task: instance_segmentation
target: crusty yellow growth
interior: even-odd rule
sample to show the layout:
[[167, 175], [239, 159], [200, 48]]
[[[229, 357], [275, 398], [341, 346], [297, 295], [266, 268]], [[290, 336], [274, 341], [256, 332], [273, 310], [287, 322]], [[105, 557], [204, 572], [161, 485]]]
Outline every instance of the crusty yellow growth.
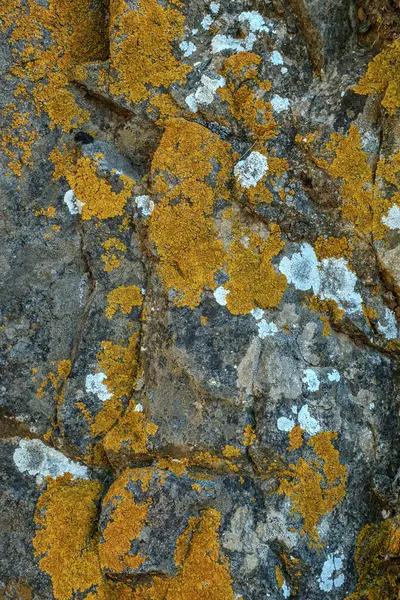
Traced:
[[298, 449], [302, 446], [303, 442], [303, 434], [304, 432], [300, 425], [295, 425], [297, 426], [293, 427], [289, 433], [289, 442], [288, 451], [293, 451]]
[[329, 317], [326, 315], [320, 315], [320, 319], [323, 324], [322, 334], [323, 338], [330, 336], [332, 334], [332, 330], [330, 324]]
[[88, 157], [81, 157], [77, 161], [73, 169], [67, 170], [64, 174], [77, 199], [83, 204], [82, 211], [82, 219], [89, 220], [94, 217], [101, 219], [105, 219], [123, 215], [125, 206], [131, 194], [135, 181], [126, 175], [121, 175], [119, 179], [123, 182], [123, 188], [119, 193], [113, 192], [111, 186], [106, 179], [98, 175], [96, 168], [96, 159], [94, 162]]
[[[179, 119], [172, 119], [167, 122], [164, 134], [152, 161], [153, 192], [162, 195], [150, 218], [149, 234], [156, 247], [160, 260], [158, 269], [166, 287], [173, 287], [178, 293], [174, 303], [178, 306], [189, 306], [193, 308], [199, 304], [201, 293], [206, 286], [215, 290], [214, 274], [222, 267], [225, 255], [221, 241], [217, 237], [212, 216], [215, 196], [226, 197], [228, 176], [232, 164], [228, 144], [202, 126]], [[215, 190], [210, 184], [208, 179], [215, 173]]]
[[140, 288], [137, 286], [133, 285], [131, 286], [121, 286], [111, 291], [107, 296], [107, 302], [106, 315], [108, 319], [112, 318], [119, 309], [124, 314], [129, 314], [134, 306], [142, 306], [143, 298]]
[[28, 112], [19, 112], [15, 103], [11, 103], [2, 111], [3, 119], [2, 131], [0, 138], [0, 147], [4, 153], [10, 160], [8, 166], [19, 178], [22, 174], [22, 165], [33, 166], [32, 155], [32, 148], [33, 144], [38, 137], [37, 132], [33, 129]]
[[110, 30], [111, 34], [110, 55], [111, 76], [109, 84], [111, 93], [138, 104], [149, 97], [151, 88], [167, 88], [172, 84], [177, 82], [182, 83], [191, 69], [188, 65], [181, 64], [175, 57], [173, 51], [173, 43], [183, 38], [184, 17], [180, 11], [166, 3], [159, 3], [155, 0], [139, 0], [137, 10], [130, 10], [124, 0], [110, 0]]
[[104, 442], [104, 447], [107, 452], [113, 452], [117, 453], [122, 450], [126, 450], [138, 454], [148, 454], [147, 445], [149, 435], [155, 435], [158, 429], [157, 425], [148, 421], [144, 413], [135, 410], [136, 403], [133, 399], [129, 405], [124, 414], [106, 436]]
[[[347, 479], [347, 469], [339, 462], [339, 453], [331, 442], [337, 438], [337, 433], [331, 432], [320, 432], [309, 439], [307, 445], [313, 449], [319, 461], [307, 461], [302, 458], [295, 464], [290, 464], [288, 471], [281, 480], [278, 492], [291, 498], [293, 511], [298, 512], [303, 518], [303, 532], [308, 535], [312, 544], [320, 545], [317, 527], [319, 522], [322, 517], [333, 510], [344, 498]], [[322, 473], [320, 465], [322, 461]]]
[[139, 368], [137, 348], [137, 335], [133, 334], [129, 339], [127, 346], [118, 345], [110, 341], [103, 341], [101, 345], [103, 350], [97, 355], [98, 365], [98, 371], [105, 373], [106, 377], [105, 382], [109, 392], [113, 394], [112, 398], [105, 401], [102, 409], [96, 416], [91, 426], [91, 434], [94, 436], [106, 434], [121, 416], [123, 411], [122, 398], [131, 398], [135, 386]]
[[356, 126], [352, 124], [346, 137], [336, 133], [332, 134], [329, 142], [325, 145], [323, 152], [328, 158], [317, 158], [316, 163], [340, 183], [340, 192], [344, 202], [341, 208], [343, 218], [350, 221], [358, 234], [371, 234], [376, 239], [382, 238], [387, 231], [387, 227], [382, 223], [382, 217], [386, 215], [391, 205], [395, 202], [400, 202], [400, 194], [396, 192], [383, 196], [380, 191], [380, 186], [386, 181], [390, 183], [398, 181], [400, 173], [400, 160], [397, 153], [388, 159], [381, 159], [378, 163], [376, 169], [376, 181], [371, 167], [368, 161], [368, 153], [363, 150], [361, 136]]
[[[2, 0], [0, 12], [0, 29], [7, 33], [15, 63], [10, 72], [21, 81], [15, 91], [15, 97], [24, 96], [32, 105], [30, 111], [38, 113], [45, 112], [49, 118], [51, 129], [56, 125], [67, 131], [79, 126], [89, 117], [89, 113], [79, 107], [72, 92], [67, 88], [76, 66], [91, 60], [105, 58], [107, 50], [105, 37], [103, 33], [104, 14], [102, 3], [89, 0], [49, 0], [45, 4], [39, 0], [28, 0], [24, 2], [15, 2], [15, 0]], [[29, 125], [27, 113], [22, 113], [18, 107], [14, 105], [10, 126], [3, 130], [1, 144], [11, 160], [8, 166], [20, 176], [22, 164], [31, 164], [31, 149], [37, 135]]]
[[356, 591], [345, 599], [348, 600], [397, 600], [400, 596], [396, 569], [391, 569], [391, 563], [394, 567], [400, 556], [400, 521], [398, 516], [378, 523], [364, 525], [358, 537], [355, 558], [358, 576]]
[[278, 564], [275, 568], [275, 573], [277, 584], [280, 590], [283, 586], [285, 582], [285, 580], [281, 569]]
[[230, 244], [227, 271], [230, 280], [223, 286], [230, 291], [226, 297], [227, 307], [232, 314], [246, 314], [258, 307], [264, 309], [277, 306], [281, 300], [287, 285], [287, 281], [284, 275], [276, 272], [271, 262], [272, 258], [277, 255], [284, 246], [284, 242], [281, 241], [280, 228], [276, 225], [271, 225], [268, 240], [262, 239], [259, 235], [248, 228], [238, 225], [236, 239]]
[[[37, 390], [36, 394], [38, 398], [42, 398], [48, 390], [48, 386], [51, 386], [55, 401], [58, 407], [61, 403], [63, 398], [64, 386], [67, 379], [70, 373], [72, 365], [70, 360], [66, 359], [59, 362], [56, 369], [48, 374], [46, 378], [42, 382]], [[55, 365], [57, 363], [51, 363]]]
[[349, 260], [351, 257], [352, 250], [348, 240], [344, 237], [339, 238], [319, 236], [316, 241], [314, 247], [315, 252], [319, 261], [323, 260], [325, 258], [338, 258], [342, 257]]
[[248, 447], [252, 446], [256, 439], [257, 439], [253, 426], [249, 424], [245, 427], [243, 437], [243, 442], [244, 446]]
[[53, 480], [48, 479], [45, 489], [40, 496], [36, 507], [35, 520], [37, 527], [33, 540], [34, 554], [38, 557], [40, 569], [51, 576], [55, 600], [70, 600], [80, 593], [84, 594], [97, 585], [98, 598], [105, 598], [102, 594], [103, 581], [97, 551], [96, 525], [99, 501], [102, 487], [100, 482], [81, 480], [73, 481], [70, 474]]
[[400, 107], [400, 40], [396, 40], [385, 48], [370, 62], [366, 73], [352, 89], [357, 93], [366, 95], [375, 92], [379, 94], [383, 94], [382, 105], [393, 116]]
[[[327, 300], [321, 300], [318, 295], [314, 295], [307, 301], [308, 308], [317, 312], [327, 313], [331, 318], [335, 324], [339, 322], [345, 314], [344, 310], [339, 308], [337, 302], [331, 299]], [[327, 336], [328, 334], [328, 329], [325, 329]]]
[[179, 117], [182, 111], [182, 110], [179, 106], [169, 94], [164, 93], [154, 97], [150, 101], [151, 106], [158, 110], [158, 119], [155, 121], [157, 125], [162, 126], [166, 120], [172, 117]]
[[277, 134], [276, 124], [273, 118], [271, 104], [264, 99], [265, 94], [271, 90], [271, 84], [268, 80], [260, 81], [258, 73], [261, 60], [260, 56], [251, 52], [242, 52], [231, 56], [225, 60], [220, 74], [226, 79], [226, 85], [218, 90], [222, 99], [226, 101], [235, 120], [242, 123], [244, 127], [250, 131], [255, 141], [261, 148], [266, 141]]
[[127, 486], [130, 480], [130, 471], [128, 471], [114, 482], [103, 501], [104, 506], [110, 505], [113, 510], [102, 533], [102, 539], [99, 545], [99, 555], [101, 567], [105, 572], [122, 573], [127, 569], [132, 570], [136, 569], [145, 561], [145, 557], [139, 554], [135, 555], [129, 553], [132, 541], [138, 537], [146, 523], [147, 512], [152, 500], [148, 500], [142, 504], [137, 504]]
[[104, 264], [104, 272], [110, 272], [115, 269], [119, 268], [125, 255], [128, 250], [127, 246], [121, 241], [117, 238], [108, 238], [102, 245], [105, 250], [105, 254], [101, 255], [101, 259]]
[[241, 453], [240, 448], [230, 445], [226, 445], [224, 449], [222, 451], [223, 456], [226, 458], [231, 458], [240, 457]]

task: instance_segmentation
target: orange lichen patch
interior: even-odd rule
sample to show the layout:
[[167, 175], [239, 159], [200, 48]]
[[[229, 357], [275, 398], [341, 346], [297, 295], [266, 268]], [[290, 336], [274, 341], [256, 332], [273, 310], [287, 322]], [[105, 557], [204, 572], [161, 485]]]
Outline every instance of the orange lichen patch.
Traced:
[[320, 315], [320, 319], [323, 324], [322, 333], [323, 338], [330, 336], [332, 333], [332, 329], [331, 329], [329, 317], [325, 315]]
[[55, 600], [70, 600], [80, 593], [85, 594], [96, 586], [98, 599], [107, 600], [103, 593], [103, 580], [100, 568], [97, 550], [96, 522], [102, 486], [99, 481], [73, 480], [69, 474], [54, 480], [48, 479], [37, 503], [35, 515], [35, 522], [37, 526], [33, 540], [34, 553], [39, 559], [39, 567], [51, 577]]
[[50, 206], [46, 209], [42, 208], [34, 212], [35, 216], [43, 216], [50, 219], [55, 217], [56, 215], [56, 209], [54, 206]]
[[275, 568], [275, 575], [278, 587], [280, 588], [281, 590], [285, 582], [285, 579], [282, 572], [282, 571], [278, 564]]
[[28, 582], [25, 583], [21, 578], [18, 580], [12, 580], [8, 582], [6, 588], [0, 586], [0, 600], [32, 600], [33, 596], [33, 592], [31, 587]]
[[[217, 237], [212, 214], [215, 196], [226, 197], [228, 176], [232, 163], [228, 144], [202, 126], [179, 119], [172, 119], [167, 122], [164, 134], [152, 161], [153, 192], [162, 196], [150, 217], [149, 234], [156, 247], [160, 259], [158, 270], [167, 288], [173, 287], [178, 293], [174, 303], [178, 306], [189, 306], [193, 308], [199, 304], [202, 291], [206, 286], [215, 290], [214, 274], [222, 267], [225, 255], [221, 241]], [[209, 184], [208, 180], [216, 170], [215, 189]]]
[[293, 451], [298, 449], [302, 446], [303, 442], [303, 434], [304, 432], [300, 425], [297, 425], [291, 429], [289, 433], [289, 442], [288, 451]]
[[[42, 382], [38, 388], [36, 394], [38, 398], [42, 398], [46, 392], [49, 392], [49, 387], [50, 385], [57, 407], [61, 404], [63, 397], [64, 387], [72, 367], [71, 361], [67, 359], [59, 362], [56, 369], [48, 374], [46, 378]], [[57, 363], [53, 362], [54, 366]]]
[[[339, 453], [331, 441], [337, 438], [337, 433], [331, 432], [323, 432], [315, 435], [307, 442], [307, 446], [312, 447], [319, 461], [307, 461], [302, 458], [295, 464], [290, 464], [280, 483], [278, 493], [288, 496], [292, 502], [292, 509], [303, 517], [303, 533], [309, 535], [311, 544], [320, 545], [317, 527], [319, 522], [322, 517], [333, 510], [344, 498], [347, 479], [347, 469], [339, 462]], [[319, 460], [322, 463], [322, 473], [321, 468]]]
[[131, 286], [121, 286], [111, 291], [107, 296], [107, 302], [106, 315], [108, 319], [112, 318], [119, 309], [124, 314], [129, 314], [134, 306], [141, 306], [143, 301], [143, 297], [141, 290], [138, 286], [133, 285]]
[[104, 272], [110, 272], [120, 267], [123, 259], [128, 250], [127, 246], [121, 241], [117, 238], [108, 238], [102, 245], [105, 250], [105, 254], [101, 255], [101, 259], [104, 264]]
[[[101, 3], [93, 3], [89, 0], [73, 0], [69, 3], [50, 0], [45, 5], [38, 0], [28, 0], [24, 3], [7, 0], [2, 3], [0, 25], [3, 32], [7, 32], [8, 39], [15, 63], [11, 70], [12, 75], [18, 77], [21, 83], [17, 86], [14, 94], [16, 99], [21, 95], [31, 103], [30, 113], [46, 113], [50, 121], [50, 127], [59, 126], [65, 131], [70, 132], [71, 128], [80, 126], [89, 117], [89, 113], [79, 107], [72, 92], [67, 89], [75, 66], [97, 58], [105, 58], [107, 50], [103, 33], [104, 15]], [[28, 113], [21, 113], [20, 109], [14, 105], [12, 113], [13, 131], [7, 127], [2, 133], [2, 146], [11, 159], [9, 166], [17, 175], [21, 174], [22, 164], [31, 164], [32, 145], [38, 135], [28, 126]]]
[[136, 10], [130, 10], [124, 0], [111, 0], [110, 7], [110, 34], [111, 38], [110, 51], [111, 56], [110, 60], [111, 74], [109, 82], [110, 93], [136, 103], [142, 102], [149, 97], [151, 88], [168, 88], [171, 84], [184, 81], [191, 67], [180, 63], [175, 57], [173, 51], [173, 44], [183, 38], [184, 17], [181, 12], [169, 5], [165, 6], [155, 0], [139, 0]]
[[125, 206], [132, 192], [135, 181], [126, 175], [121, 175], [119, 178], [123, 185], [122, 189], [119, 193], [113, 192], [111, 186], [106, 179], [98, 175], [97, 169], [98, 163], [98, 159], [91, 160], [89, 157], [80, 157], [72, 168], [67, 168], [63, 174], [67, 178], [68, 182], [76, 197], [82, 204], [82, 220], [89, 220], [94, 217], [101, 219], [106, 219], [124, 215]]
[[230, 445], [226, 445], [224, 449], [222, 451], [223, 456], [226, 458], [233, 458], [240, 457], [241, 455], [241, 449]]
[[400, 164], [395, 155], [394, 160], [386, 159], [379, 161], [376, 170], [376, 182], [373, 171], [368, 161], [369, 154], [363, 150], [361, 137], [356, 125], [351, 125], [347, 136], [344, 137], [336, 133], [332, 134], [330, 140], [325, 146], [322, 151], [327, 157], [316, 159], [317, 165], [327, 171], [329, 175], [340, 181], [340, 193], [344, 201], [341, 210], [343, 218], [350, 221], [358, 234], [371, 234], [376, 239], [380, 239], [385, 235], [387, 228], [382, 222], [382, 217], [386, 215], [392, 203], [400, 199], [393, 193], [392, 198], [384, 197], [380, 194], [379, 179], [389, 179], [389, 183], [400, 170]]
[[[313, 295], [308, 299], [307, 303], [308, 309], [318, 312], [327, 313], [336, 325], [343, 317], [346, 312], [338, 306], [337, 302], [331, 299], [327, 300], [323, 300], [317, 295]], [[325, 331], [328, 332], [327, 328]]]
[[365, 317], [369, 325], [371, 326], [372, 322], [374, 322], [378, 321], [379, 317], [378, 313], [375, 308], [371, 307], [367, 307], [367, 306], [363, 304], [362, 310]]
[[186, 473], [189, 462], [187, 458], [177, 459], [173, 459], [169, 457], [167, 458], [163, 458], [158, 461], [157, 466], [161, 469], [170, 471], [179, 476]]
[[267, 241], [261, 238], [258, 234], [239, 224], [236, 230], [236, 237], [230, 246], [227, 267], [227, 272], [229, 280], [224, 287], [230, 291], [226, 298], [227, 307], [232, 314], [246, 314], [258, 307], [264, 309], [277, 306], [281, 300], [287, 285], [287, 281], [284, 275], [276, 272], [271, 262], [272, 258], [277, 255], [284, 246], [284, 242], [281, 241], [280, 228], [276, 225], [271, 225]]
[[203, 315], [203, 316], [200, 317], [200, 321], [203, 326], [205, 326], [206, 325], [208, 321], [208, 317], [207, 317]]
[[0, 140], [0, 145], [5, 155], [10, 159], [8, 166], [19, 178], [22, 174], [22, 165], [33, 166], [32, 155], [32, 147], [35, 141], [39, 137], [37, 133], [34, 129], [30, 121], [30, 117], [28, 113], [18, 111], [17, 107], [15, 103], [11, 103], [4, 108], [3, 113], [4, 118]]
[[355, 559], [358, 576], [356, 591], [345, 599], [348, 600], [394, 600], [399, 598], [399, 590], [396, 569], [391, 569], [391, 564], [395, 565], [400, 556], [400, 519], [396, 517], [378, 523], [365, 525], [358, 536]]
[[158, 110], [158, 119], [154, 122], [161, 127], [167, 119], [174, 117], [180, 117], [182, 110], [179, 106], [169, 94], [161, 94], [154, 97], [150, 101], [150, 105]]
[[400, 107], [400, 40], [396, 40], [385, 48], [370, 62], [366, 74], [360, 80], [357, 85], [352, 88], [356, 93], [366, 95], [374, 93], [383, 94], [382, 105], [393, 116]]
[[136, 503], [131, 492], [126, 489], [127, 484], [130, 480], [129, 471], [113, 483], [103, 502], [104, 505], [110, 504], [113, 510], [102, 533], [102, 539], [99, 545], [99, 556], [102, 569], [114, 573], [122, 573], [127, 569], [135, 571], [147, 558], [139, 554], [134, 555], [129, 553], [132, 541], [138, 537], [146, 523], [148, 507], [151, 503], [150, 499], [140, 505]]
[[243, 437], [243, 445], [247, 447], [249, 447], [253, 445], [257, 438], [254, 429], [249, 423], [245, 428], [244, 430]]
[[265, 142], [276, 135], [276, 124], [273, 118], [271, 104], [264, 99], [265, 93], [271, 91], [271, 84], [268, 80], [260, 81], [258, 74], [261, 61], [261, 57], [251, 52], [244, 52], [230, 56], [225, 60], [220, 73], [226, 80], [225, 86], [217, 90], [223, 100], [227, 102], [233, 117], [249, 130], [257, 143], [262, 147]]
[[114, 394], [111, 398], [105, 401], [103, 407], [93, 420], [90, 427], [91, 434], [94, 436], [103, 436], [108, 433], [122, 415], [123, 411], [122, 399], [127, 398], [131, 398], [137, 379], [139, 367], [137, 345], [137, 335], [133, 334], [129, 339], [127, 346], [118, 345], [110, 341], [102, 341], [102, 351], [97, 355], [98, 365], [98, 371], [103, 372], [106, 376], [105, 383], [110, 393]]
[[154, 436], [158, 429], [156, 424], [149, 422], [144, 413], [135, 410], [136, 402], [132, 400], [123, 416], [117, 422], [106, 436], [104, 440], [104, 447], [107, 452], [112, 452], [117, 453], [123, 451], [131, 452], [135, 454], [147, 454], [148, 436]]
[[320, 261], [326, 258], [339, 258], [343, 257], [350, 261], [352, 249], [347, 239], [344, 237], [339, 238], [319, 236], [316, 241], [314, 247], [315, 252], [319, 261]]

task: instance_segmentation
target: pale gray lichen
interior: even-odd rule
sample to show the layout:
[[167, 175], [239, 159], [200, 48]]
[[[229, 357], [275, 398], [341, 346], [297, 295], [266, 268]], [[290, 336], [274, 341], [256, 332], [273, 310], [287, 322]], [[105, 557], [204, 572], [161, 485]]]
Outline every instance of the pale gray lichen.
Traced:
[[234, 168], [234, 173], [241, 185], [246, 188], [254, 187], [265, 175], [268, 169], [268, 164], [267, 157], [259, 152], [255, 151], [256, 152], [251, 152], [247, 158], [238, 162]]

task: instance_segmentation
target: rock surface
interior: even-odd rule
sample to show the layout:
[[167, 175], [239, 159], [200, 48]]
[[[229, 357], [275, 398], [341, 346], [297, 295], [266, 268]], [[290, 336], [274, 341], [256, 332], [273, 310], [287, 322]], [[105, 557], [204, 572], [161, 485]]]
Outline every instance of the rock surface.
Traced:
[[2, 221], [0, 333], [2, 346], [0, 394], [1, 514], [0, 597], [9, 600], [322, 600], [398, 600], [400, 547], [399, 365], [400, 223], [400, 30], [394, 1], [240, 0], [109, 0], [4, 0], [0, 8], [0, 189]]

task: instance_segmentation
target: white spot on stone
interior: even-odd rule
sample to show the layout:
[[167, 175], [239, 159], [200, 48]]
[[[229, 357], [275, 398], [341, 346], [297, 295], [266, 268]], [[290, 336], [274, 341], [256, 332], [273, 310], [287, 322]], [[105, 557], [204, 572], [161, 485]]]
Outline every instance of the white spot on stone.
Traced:
[[281, 71], [282, 74], [286, 74], [288, 71], [289, 70], [285, 67], [283, 67], [282, 66]]
[[154, 209], [154, 203], [150, 198], [150, 196], [146, 195], [136, 196], [135, 201], [137, 208], [141, 210], [143, 216], [150, 216]]
[[254, 33], [259, 31], [268, 32], [269, 28], [265, 23], [264, 19], [261, 14], [256, 11], [246, 11], [241, 13], [239, 17], [239, 22], [247, 22], [249, 27], [250, 31]]
[[184, 54], [184, 57], [188, 57], [192, 55], [196, 50], [198, 48], [192, 42], [182, 41], [179, 45], [180, 48]]
[[375, 405], [372, 401], [369, 405], [369, 407], [371, 410], [375, 408]]
[[264, 315], [264, 311], [262, 309], [258, 308], [254, 309], [253, 308], [250, 312], [254, 319], [258, 321], [258, 320], [262, 319]]
[[303, 405], [298, 414], [298, 421], [302, 429], [304, 430], [311, 436], [319, 432], [321, 428], [317, 420], [312, 417], [309, 412], [308, 404]]
[[227, 300], [226, 302], [226, 297], [230, 292], [231, 291], [226, 289], [222, 286], [218, 286], [214, 292], [214, 296], [218, 304], [222, 306], [226, 306]]
[[192, 35], [196, 35], [198, 33], [198, 29], [197, 28], [193, 28], [195, 29], [192, 29]]
[[318, 261], [315, 252], [311, 245], [304, 243], [301, 247], [299, 253], [294, 253], [291, 258], [285, 257], [280, 260], [279, 269], [286, 277], [289, 283], [295, 285], [296, 289], [304, 291], [312, 289], [315, 294], [319, 293], [320, 282], [318, 268]]
[[326, 258], [321, 261], [320, 278], [321, 284], [320, 295], [323, 300], [331, 299], [337, 302], [339, 306], [349, 313], [353, 313], [362, 310], [362, 299], [359, 293], [355, 292], [354, 290], [357, 279], [355, 274], [347, 268], [347, 261], [342, 258]]
[[306, 383], [308, 390], [312, 392], [318, 391], [320, 386], [320, 382], [316, 372], [312, 369], [308, 368], [303, 371], [304, 375], [302, 379], [303, 382]]
[[298, 412], [298, 407], [295, 405], [294, 404], [291, 408], [292, 412], [295, 414], [299, 413]]
[[216, 92], [219, 88], [224, 86], [226, 82], [225, 78], [216, 74], [212, 76], [206, 74], [201, 77], [199, 88], [195, 92], [186, 97], [185, 101], [192, 112], [197, 112], [198, 108], [198, 105], [208, 105], [212, 103]]
[[271, 336], [278, 332], [278, 329], [274, 322], [268, 322], [264, 319], [262, 319], [258, 324], [257, 322], [258, 330], [258, 334], [261, 339], [263, 339], [268, 336]]
[[13, 459], [16, 466], [21, 473], [27, 472], [30, 476], [36, 476], [36, 482], [39, 483], [46, 477], [50, 476], [55, 478], [69, 472], [73, 477], [80, 478], [88, 478], [88, 472], [87, 467], [71, 460], [60, 452], [46, 445], [40, 439], [21, 439], [13, 455]]
[[322, 571], [319, 580], [319, 586], [321, 590], [328, 592], [332, 591], [332, 589], [341, 587], [344, 582], [344, 576], [342, 573], [334, 577], [334, 573], [341, 570], [343, 566], [344, 555], [336, 551], [335, 553], [329, 554], [323, 565]]
[[339, 371], [336, 369], [331, 369], [333, 370], [329, 373], [328, 374], [328, 380], [331, 382], [339, 382], [341, 378], [340, 375]]
[[281, 54], [280, 53], [280, 52], [275, 50], [275, 51], [272, 52], [270, 59], [273, 65], [283, 65], [283, 59]]
[[392, 230], [396, 229], [400, 229], [400, 208], [399, 206], [395, 204], [389, 209], [388, 214], [387, 216], [382, 218], [382, 222], [388, 227]]
[[65, 193], [64, 198], [65, 199], [63, 199], [69, 210], [70, 214], [74, 215], [77, 214], [81, 214], [84, 203], [83, 203], [77, 199], [72, 188]]
[[280, 431], [290, 432], [295, 426], [295, 424], [294, 420], [286, 417], [279, 417], [277, 421], [277, 426]]
[[203, 29], [208, 30], [209, 30], [211, 25], [213, 22], [213, 17], [209, 15], [206, 15], [203, 19], [201, 23]]
[[268, 169], [267, 157], [259, 152], [251, 152], [247, 158], [238, 162], [234, 168], [234, 173], [241, 185], [246, 188], [254, 187], [265, 175]]
[[253, 45], [255, 40], [254, 34], [250, 34], [244, 39], [238, 39], [231, 36], [227, 36], [223, 34], [217, 34], [212, 40], [211, 47], [214, 54], [222, 52], [226, 50], [231, 50], [238, 53], [248, 50], [248, 51], [252, 50]]
[[278, 95], [274, 95], [271, 101], [271, 104], [275, 112], [280, 113], [289, 109], [289, 100]]
[[389, 340], [395, 339], [397, 336], [397, 323], [395, 314], [389, 309], [385, 308], [384, 325], [380, 320], [377, 324], [379, 329], [385, 336]]
[[142, 404], [138, 403], [137, 403], [135, 407], [135, 412], [143, 412], [143, 408]]
[[196, 94], [192, 93], [185, 98], [185, 102], [189, 108], [192, 112], [197, 112], [197, 104], [195, 99], [195, 95]]
[[86, 392], [95, 394], [103, 402], [111, 398], [112, 398], [113, 394], [109, 392], [107, 386], [103, 382], [107, 377], [104, 373], [100, 372], [99, 373], [87, 375], [85, 382]]
[[282, 589], [283, 595], [285, 599], [290, 597], [291, 593], [291, 589], [287, 584], [285, 580], [284, 581], [282, 587]]
[[217, 14], [219, 11], [220, 7], [220, 3], [218, 2], [211, 2], [210, 5], [210, 9], [213, 14]]
[[340, 381], [340, 374], [338, 370], [336, 369], [332, 369], [332, 370], [329, 374], [328, 372], [328, 377], [329, 381]]

